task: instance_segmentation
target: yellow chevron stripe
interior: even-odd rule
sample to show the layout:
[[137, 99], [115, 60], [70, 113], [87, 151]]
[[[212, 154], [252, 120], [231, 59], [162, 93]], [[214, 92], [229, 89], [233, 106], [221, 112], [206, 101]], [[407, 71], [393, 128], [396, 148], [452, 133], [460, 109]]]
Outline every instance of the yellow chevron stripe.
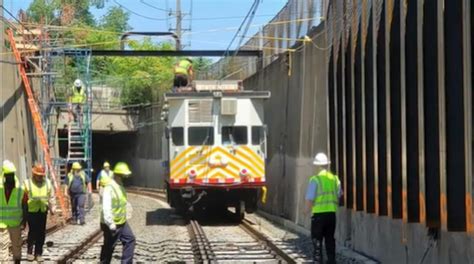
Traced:
[[192, 168], [194, 166], [207, 166], [207, 164], [199, 164], [206, 160], [211, 154], [210, 152], [207, 153], [201, 156], [196, 156], [197, 160], [190, 162], [188, 159], [187, 165], [183, 164], [184, 165], [170, 172], [171, 176], [172, 179], [179, 176], [180, 175], [184, 174], [188, 168]]
[[258, 160], [256, 161], [249, 156], [247, 152], [242, 149], [239, 149], [236, 151], [237, 155], [238, 156], [242, 156], [254, 166], [257, 168], [262, 172], [264, 171], [263, 167], [259, 164]]
[[[247, 160], [245, 160], [241, 158], [240, 159], [233, 156], [229, 153], [224, 150], [217, 148], [222, 154], [229, 158], [229, 162], [232, 161], [236, 162], [237, 163], [241, 166], [246, 168], [252, 172], [253, 170], [253, 174], [256, 175], [263, 175], [264, 173], [263, 171], [259, 170], [248, 163]], [[240, 172], [240, 167], [239, 170]]]
[[187, 153], [188, 153], [193, 150], [194, 150], [194, 147], [188, 147], [175, 158], [171, 161], [170, 168], [171, 169], [179, 165], [176, 164], [180, 163], [183, 157], [186, 158]]
[[[172, 161], [172, 163], [171, 170], [176, 169], [176, 167], [180, 167], [183, 163], [187, 162], [191, 159], [195, 157], [191, 157], [190, 159], [190, 155], [187, 155], [183, 157], [182, 155], [178, 155], [180, 156], [178, 157]], [[206, 155], [209, 151], [212, 148], [208, 147], [204, 147], [202, 151], [196, 151], [196, 153], [200, 152], [202, 156]], [[196, 150], [196, 148], [194, 147], [190, 147], [183, 152], [184, 153], [188, 154], [191, 150]], [[197, 154], [196, 155], [197, 157]]]
[[[202, 174], [209, 174], [202, 170], [207, 169], [208, 168], [206, 163], [200, 164], [210, 157], [220, 153], [225, 156], [229, 159], [229, 165], [225, 169], [229, 177], [238, 177], [240, 172], [241, 168], [247, 168], [251, 173], [251, 177], [263, 177], [264, 171], [261, 166], [258, 166], [258, 162], [253, 161], [248, 155], [247, 151], [237, 150], [237, 157], [231, 154], [220, 146], [212, 147], [212, 152], [210, 147], [206, 148], [207, 153], [201, 156], [197, 156], [197, 160], [194, 160], [196, 157], [189, 158], [189, 156], [184, 159], [184, 161], [188, 161], [188, 164], [183, 164], [181, 167], [173, 166], [177, 169], [171, 169], [170, 174], [171, 179], [180, 178], [187, 178], [186, 170], [191, 168], [195, 168], [198, 173], [198, 179], [200, 175], [201, 176], [206, 176]], [[215, 171], [219, 169], [224, 169], [221, 167], [217, 168], [209, 168], [210, 171]], [[184, 163], [181, 160], [180, 164]], [[261, 157], [259, 160], [262, 161]]]
[[247, 146], [242, 146], [241, 148], [245, 149], [248, 152], [246, 153], [250, 153], [250, 154], [255, 160], [259, 162], [260, 166], [263, 168], [265, 167], [264, 160], [264, 158], [257, 154], [256, 153], [256, 152], [249, 147]]

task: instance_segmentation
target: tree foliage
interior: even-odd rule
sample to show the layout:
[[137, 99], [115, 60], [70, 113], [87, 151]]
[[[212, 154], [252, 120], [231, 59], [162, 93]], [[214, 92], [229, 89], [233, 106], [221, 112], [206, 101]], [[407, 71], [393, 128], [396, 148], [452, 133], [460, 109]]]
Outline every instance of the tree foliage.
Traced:
[[[63, 38], [73, 40], [68, 45], [79, 47], [89, 47], [93, 49], [120, 49], [120, 39], [121, 33], [131, 30], [129, 23], [129, 13], [117, 6], [111, 6], [103, 17], [95, 19], [90, 11], [91, 7], [102, 8], [107, 0], [33, 0], [27, 10], [27, 14], [31, 22], [44, 23], [70, 26], [67, 30], [61, 33]], [[171, 89], [173, 77], [173, 69], [177, 59], [166, 57], [105, 57], [99, 58], [93, 57], [91, 63], [92, 81], [96, 82], [102, 80], [109, 86], [122, 89], [121, 101], [124, 105], [149, 103], [159, 100], [163, 93]], [[148, 38], [139, 40], [133, 39], [127, 42], [126, 49], [139, 50], [170, 50], [175, 48], [168, 42], [157, 43]], [[79, 64], [72, 58], [67, 58], [64, 80], [64, 86], [68, 88], [75, 78], [81, 78], [81, 72], [85, 66]], [[205, 58], [197, 58], [193, 64], [195, 71], [205, 71], [213, 61]], [[65, 18], [69, 9], [70, 18]]]
[[90, 7], [95, 6], [93, 7], [99, 8], [103, 7], [103, 1], [97, 0], [33, 0], [26, 12], [31, 22], [57, 25], [66, 23], [71, 24], [83, 23], [89, 25], [94, 25], [95, 23], [94, 17], [90, 11]]
[[[113, 76], [119, 76], [118, 80], [121, 84], [123, 88], [122, 93], [122, 102], [127, 105], [145, 103], [150, 103], [159, 100], [164, 92], [168, 91], [172, 86], [174, 58], [165, 57], [146, 57], [142, 58], [134, 57], [117, 57], [112, 59], [109, 70]], [[173, 46], [169, 43], [154, 44], [148, 37], [141, 41], [131, 41], [128, 46], [134, 50], [171, 50]]]

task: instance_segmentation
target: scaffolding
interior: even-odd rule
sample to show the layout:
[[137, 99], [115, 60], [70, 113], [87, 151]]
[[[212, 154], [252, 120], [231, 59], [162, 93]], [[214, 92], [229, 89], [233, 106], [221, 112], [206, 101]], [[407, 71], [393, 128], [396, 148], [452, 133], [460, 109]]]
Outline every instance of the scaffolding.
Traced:
[[[92, 95], [90, 75], [91, 49], [68, 48], [64, 41], [63, 32], [44, 26], [29, 27], [21, 22], [10, 26], [9, 35], [12, 48], [19, 63], [19, 70], [22, 75], [24, 84], [30, 88], [30, 94], [27, 89], [32, 117], [35, 122], [35, 128], [43, 150], [39, 152], [39, 158], [48, 168], [51, 176], [57, 185], [64, 183], [68, 169], [73, 162], [81, 162], [85, 172], [92, 178], [92, 132], [91, 128], [92, 112]], [[72, 92], [74, 79], [81, 79], [84, 85], [86, 101], [81, 106], [80, 113], [77, 118], [73, 118], [73, 112], [77, 105], [70, 103], [69, 96]], [[66, 153], [60, 153], [60, 142], [64, 142], [67, 147]], [[62, 123], [66, 123], [65, 127], [58, 127], [62, 118]], [[60, 129], [67, 133], [59, 133]], [[56, 179], [55, 175], [59, 175], [60, 179]], [[68, 135], [62, 138], [61, 135]]]

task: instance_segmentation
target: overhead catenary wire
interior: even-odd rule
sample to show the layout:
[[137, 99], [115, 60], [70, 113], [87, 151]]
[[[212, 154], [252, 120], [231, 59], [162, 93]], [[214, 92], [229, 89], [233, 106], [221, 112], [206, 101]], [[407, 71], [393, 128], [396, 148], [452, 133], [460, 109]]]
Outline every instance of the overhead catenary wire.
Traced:
[[[103, 33], [107, 33], [111, 34], [120, 35], [124, 32], [101, 29], [97, 29], [85, 27], [73, 26], [68, 26], [50, 25], [45, 28], [61, 30], [59, 29], [70, 30], [83, 30], [92, 32]], [[278, 25], [294, 23], [300, 22], [311, 21], [319, 18], [313, 17], [311, 18], [299, 19], [280, 21], [276, 22], [272, 22], [265, 24], [253, 24], [249, 27], [258, 27], [272, 25]], [[190, 35], [210, 33], [220, 32], [227, 31], [232, 31], [238, 29], [238, 27], [225, 27], [223, 28], [212, 28], [207, 30], [188, 32], [184, 32], [183, 35]], [[31, 26], [36, 26], [40, 27], [45, 25], [35, 23], [23, 23], [24, 25]]]
[[244, 19], [238, 28], [236, 32], [230, 42], [228, 46], [224, 55], [225, 56], [227, 56], [230, 49], [233, 43], [239, 34], [246, 22], [249, 17], [252, 13], [255, 7], [258, 6], [259, 0], [254, 0], [254, 2], [248, 12]]
[[113, 0], [115, 4], [117, 4], [119, 6], [132, 14], [146, 19], [158, 21], [165, 21], [168, 19], [164, 18], [161, 18], [151, 17], [141, 14], [130, 9], [122, 4], [120, 4], [117, 0]]
[[160, 11], [167, 12], [168, 12], [169, 15], [173, 15], [172, 14], [171, 10], [166, 9], [157, 7], [157, 6], [150, 4], [144, 0], [140, 0], [141, 3], [147, 6]]

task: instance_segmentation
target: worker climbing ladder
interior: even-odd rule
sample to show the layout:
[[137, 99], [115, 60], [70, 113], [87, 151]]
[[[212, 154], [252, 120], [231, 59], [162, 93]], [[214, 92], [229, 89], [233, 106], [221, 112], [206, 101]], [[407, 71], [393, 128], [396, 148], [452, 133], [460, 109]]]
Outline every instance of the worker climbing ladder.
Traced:
[[[86, 172], [90, 175], [92, 172], [91, 162], [92, 148], [92, 141], [91, 118], [92, 94], [90, 82], [90, 75], [89, 71], [91, 51], [88, 49], [65, 49], [60, 53], [54, 53], [55, 56], [64, 56], [73, 60], [75, 67], [76, 77], [82, 80], [85, 90], [86, 99], [84, 103], [80, 105], [80, 113], [77, 114], [76, 118], [73, 118], [73, 113], [76, 109], [77, 105], [73, 104], [68, 104], [69, 115], [67, 129], [67, 140], [68, 144], [67, 163], [69, 165], [75, 162], [79, 162], [85, 165], [84, 167]], [[66, 86], [66, 88], [72, 89], [72, 83], [70, 88]]]

